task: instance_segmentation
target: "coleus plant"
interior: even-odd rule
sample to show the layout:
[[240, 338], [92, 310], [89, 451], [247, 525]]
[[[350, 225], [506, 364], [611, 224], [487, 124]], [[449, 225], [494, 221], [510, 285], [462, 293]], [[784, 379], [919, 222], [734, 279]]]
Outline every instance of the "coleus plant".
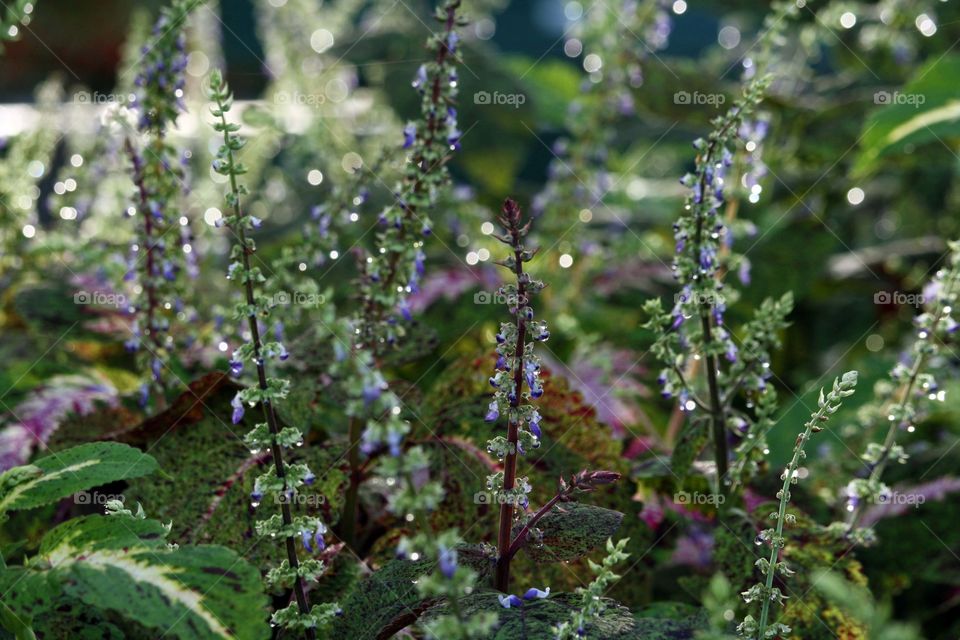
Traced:
[[[533, 348], [535, 342], [548, 340], [550, 335], [545, 322], [534, 320], [532, 296], [544, 288], [543, 282], [533, 279], [524, 270], [524, 264], [532, 260], [536, 252], [525, 248], [524, 239], [530, 231], [530, 221], [524, 221], [518, 204], [510, 199], [506, 199], [499, 220], [504, 232], [495, 236], [510, 248], [512, 254], [499, 263], [513, 273], [515, 281], [505, 285], [497, 292], [506, 302], [515, 321], [502, 324], [496, 337], [498, 358], [495, 372], [489, 381], [495, 392], [486, 417], [489, 422], [499, 420], [502, 411], [507, 422], [507, 436], [497, 436], [489, 441], [487, 451], [503, 462], [503, 470], [488, 477], [487, 488], [493, 492], [500, 507], [500, 522], [497, 540], [498, 560], [495, 587], [506, 593], [509, 585], [510, 551], [515, 507], [524, 508], [528, 505], [527, 495], [532, 489], [525, 477], [517, 478], [517, 459], [527, 451], [539, 447], [541, 435], [539, 412], [530, 401], [541, 397], [544, 391], [540, 378], [541, 363]], [[525, 383], [528, 391], [522, 390]]]
[[143, 45], [140, 71], [135, 80], [137, 121], [136, 126], [142, 145], [129, 134], [123, 145], [129, 160], [136, 192], [136, 205], [126, 211], [137, 226], [137, 233], [130, 249], [125, 281], [136, 280], [139, 293], [133, 306], [132, 337], [125, 342], [128, 349], [137, 353], [139, 362], [149, 381], [141, 384], [140, 401], [145, 406], [153, 395], [160, 406], [164, 404], [165, 370], [176, 351], [171, 325], [176, 318], [185, 319], [185, 290], [181, 282], [194, 263], [194, 247], [189, 240], [189, 218], [178, 204], [184, 184], [179, 154], [167, 139], [169, 129], [175, 125], [178, 114], [185, 109], [183, 101], [187, 60], [185, 28], [189, 15], [203, 0], [176, 0], [169, 6], [164, 8], [151, 33], [151, 41]]
[[[56, 634], [49, 626], [48, 618], [79, 603], [91, 615], [102, 615], [104, 620], [117, 615], [132, 629], [139, 628], [152, 637], [161, 635], [185, 639], [214, 638], [263, 639], [262, 615], [266, 604], [258, 571], [231, 549], [212, 545], [177, 545], [166, 542], [171, 525], [147, 518], [142, 507], [128, 509], [119, 496], [106, 502], [106, 515], [87, 515], [71, 519], [47, 531], [33, 554], [24, 557], [21, 564], [12, 564], [13, 557], [0, 559], [0, 625], [19, 639]], [[9, 469], [0, 476], [0, 524], [12, 513], [41, 507], [110, 483], [141, 477], [157, 470], [156, 460], [132, 447], [117, 443], [101, 442], [85, 444], [42, 457], [30, 464]]]
[[[517, 475], [518, 457], [541, 446], [541, 415], [532, 401], [542, 397], [544, 390], [540, 377], [541, 361], [534, 351], [535, 343], [549, 340], [550, 334], [545, 321], [535, 319], [532, 303], [533, 296], [544, 288], [544, 283], [531, 277], [523, 268], [538, 252], [525, 246], [525, 239], [530, 230], [531, 220], [524, 220], [519, 204], [510, 198], [504, 201], [498, 221], [503, 229], [494, 236], [510, 248], [510, 255], [497, 263], [513, 272], [514, 280], [499, 289], [496, 295], [506, 303], [514, 321], [502, 324], [496, 336], [497, 361], [494, 375], [488, 380], [494, 389], [494, 397], [488, 407], [486, 421], [495, 422], [503, 416], [506, 420], [507, 432], [488, 441], [487, 451], [503, 462], [503, 469], [487, 477], [487, 487], [495, 497], [494, 503], [499, 505], [499, 526], [497, 538], [497, 559], [494, 587], [501, 592], [509, 593], [511, 559], [527, 541], [538, 537], [537, 523], [560, 502], [569, 501], [573, 493], [591, 491], [598, 486], [616, 481], [620, 477], [618, 473], [606, 471], [584, 471], [573, 476], [569, 482], [561, 478], [558, 493], [532, 515], [525, 513], [532, 488], [526, 477]], [[514, 531], [515, 525], [519, 526], [519, 532]]]
[[316, 630], [337, 613], [335, 604], [309, 606], [303, 582], [314, 580], [324, 571], [324, 563], [314, 558], [300, 560], [297, 549], [301, 545], [307, 554], [319, 553], [325, 546], [326, 526], [318, 517], [293, 513], [292, 505], [301, 488], [312, 484], [316, 477], [306, 464], [290, 464], [285, 461], [284, 450], [303, 444], [303, 433], [295, 426], [281, 426], [275, 405], [287, 396], [290, 381], [267, 376], [267, 360], [286, 358], [286, 351], [281, 343], [262, 339], [260, 322], [269, 319], [273, 298], [264, 294], [260, 288], [265, 279], [259, 266], [253, 265], [257, 247], [247, 233], [260, 226], [260, 222], [243, 209], [242, 196], [247, 192], [238, 178], [246, 172], [237, 155], [245, 143], [237, 133], [241, 127], [226, 120], [234, 99], [219, 71], [214, 71], [209, 78], [209, 95], [214, 104], [210, 111], [216, 119], [212, 127], [224, 137], [213, 164], [215, 170], [230, 180], [226, 200], [230, 214], [222, 218], [222, 223], [234, 237], [228, 277], [242, 286], [243, 298], [235, 307], [234, 318], [238, 323], [247, 322], [246, 341], [234, 352], [231, 366], [235, 371], [252, 362], [256, 372], [256, 384], [239, 391], [233, 401], [232, 423], [237, 424], [243, 419], [247, 407], [261, 406], [263, 418], [243, 439], [254, 453], [267, 448], [272, 456], [272, 467], [257, 479], [251, 499], [255, 508], [267, 499], [280, 507], [280, 514], [274, 514], [259, 521], [256, 528], [258, 535], [284, 541], [287, 558], [267, 574], [269, 586], [293, 588], [295, 602], [273, 614], [272, 624], [304, 633], [307, 638], [316, 638]]

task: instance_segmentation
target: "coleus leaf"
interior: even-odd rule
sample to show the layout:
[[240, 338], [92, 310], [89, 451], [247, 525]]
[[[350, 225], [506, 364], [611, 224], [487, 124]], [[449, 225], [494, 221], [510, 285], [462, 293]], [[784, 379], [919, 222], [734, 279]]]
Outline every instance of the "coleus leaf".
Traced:
[[146, 627], [160, 630], [162, 634], [187, 640], [212, 638], [259, 639], [270, 635], [266, 620], [266, 598], [262, 591], [259, 571], [230, 549], [209, 545], [174, 547], [167, 546], [164, 539], [167, 528], [159, 522], [123, 516], [94, 516], [72, 520], [54, 529], [42, 540], [39, 556], [30, 562], [31, 568], [50, 567], [34, 574], [42, 574], [63, 593], [96, 608], [113, 611]]
[[[415, 580], [434, 571], [437, 562], [430, 560], [392, 560], [357, 585], [348, 598], [340, 603], [344, 613], [336, 621], [330, 637], [357, 640], [371, 640], [390, 637], [412, 623], [430, 606], [437, 603], [435, 599], [425, 599], [420, 595]], [[481, 579], [493, 570], [493, 562], [479, 546], [461, 544], [458, 548], [459, 563], [478, 572]]]
[[[498, 622], [489, 640], [536, 640], [555, 637], [552, 628], [562, 622], [568, 621], [581, 607], [580, 595], [565, 593], [553, 595], [548, 598], [526, 601], [522, 605], [505, 609], [499, 604], [497, 592], [486, 590], [476, 592], [459, 600], [458, 604], [464, 616], [492, 610], [498, 614]], [[630, 610], [611, 600], [607, 600], [607, 607], [596, 620], [591, 621], [584, 629], [586, 638], [617, 638], [623, 640], [678, 640], [693, 639], [697, 630], [705, 627], [701, 616], [676, 620], [661, 618], [635, 618]], [[429, 621], [436, 616], [450, 613], [445, 603], [434, 606], [422, 616], [428, 628]]]
[[153, 457], [127, 445], [108, 442], [101, 442], [81, 445], [40, 459], [31, 465], [15, 467], [0, 475], [0, 521], [8, 511], [33, 508], [55, 502], [76, 492], [99, 486], [110, 482], [147, 475], [157, 469], [157, 464]]
[[598, 547], [602, 547], [608, 538], [613, 537], [619, 528], [624, 516], [621, 512], [590, 505], [573, 502], [565, 502], [558, 505], [540, 520], [537, 526], [542, 533], [541, 544], [529, 542], [523, 546], [524, 551], [536, 562], [567, 562], [581, 557]]

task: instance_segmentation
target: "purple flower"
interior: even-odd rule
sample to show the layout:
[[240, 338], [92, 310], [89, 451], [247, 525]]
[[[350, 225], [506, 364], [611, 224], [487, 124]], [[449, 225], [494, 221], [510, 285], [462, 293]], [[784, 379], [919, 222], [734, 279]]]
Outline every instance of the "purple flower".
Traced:
[[387, 438], [389, 448], [391, 456], [395, 457], [399, 457], [401, 453], [402, 434], [400, 432], [392, 431], [388, 433]]
[[405, 321], [412, 321], [412, 313], [407, 300], [403, 298], [400, 302], [398, 306], [400, 312]]
[[233, 408], [232, 417], [232, 424], [238, 424], [242, 420], [245, 412], [239, 391], [231, 401], [231, 407]]
[[416, 139], [417, 129], [415, 123], [409, 123], [404, 127], [403, 132], [404, 137], [403, 148], [406, 149], [412, 147]]
[[421, 65], [418, 69], [416, 73], [415, 77], [412, 83], [412, 87], [416, 89], [422, 89], [427, 82], [427, 74], [425, 65]]
[[240, 375], [243, 370], [243, 362], [239, 360], [235, 357], [229, 361], [230, 374], [235, 377]]
[[312, 540], [312, 536], [311, 532], [305, 530], [301, 532], [301, 537], [303, 545], [305, 549], [308, 553], [313, 553]]
[[457, 568], [457, 553], [455, 549], [449, 549], [443, 546], [440, 546], [439, 551], [438, 563], [442, 574], [449, 579], [453, 578]]
[[460, 143], [460, 139], [463, 133], [458, 128], [454, 127], [448, 132], [448, 136], [447, 140], [449, 145], [455, 150], [460, 150], [461, 146]]
[[542, 434], [540, 426], [540, 422], [542, 418], [538, 411], [535, 410], [532, 414], [530, 418], [528, 426], [532, 434], [538, 439], [542, 438]]
[[308, 471], [306, 475], [302, 478], [305, 485], [310, 486], [315, 482], [316, 478], [312, 471]]
[[416, 273], [421, 276], [424, 275], [425, 270], [424, 265], [426, 255], [419, 249], [415, 255], [414, 264]]
[[548, 587], [544, 590], [540, 590], [535, 588], [531, 588], [523, 595], [523, 599], [526, 600], [543, 599], [548, 597], [550, 593], [550, 588]]
[[488, 411], [485, 417], [486, 422], [491, 422], [496, 421], [499, 417], [499, 411], [497, 402], [494, 399], [488, 406]]
[[522, 606], [523, 602], [520, 598], [512, 594], [506, 595], [500, 594], [502, 595], [498, 595], [498, 599], [502, 607], [508, 609], [512, 607]]
[[379, 384], [372, 384], [363, 387], [362, 394], [365, 405], [369, 405], [380, 397], [381, 393], [381, 388]]
[[450, 52], [451, 53], [455, 53], [457, 45], [459, 41], [459, 34], [454, 31], [449, 33], [447, 40], [447, 46]]

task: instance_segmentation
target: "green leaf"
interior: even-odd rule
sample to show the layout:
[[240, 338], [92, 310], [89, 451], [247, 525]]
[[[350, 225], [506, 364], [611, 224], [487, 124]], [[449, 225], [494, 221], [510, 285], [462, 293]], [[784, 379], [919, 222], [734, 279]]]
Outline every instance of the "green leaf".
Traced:
[[48, 566], [51, 579], [59, 583], [64, 593], [99, 609], [114, 611], [146, 627], [158, 629], [165, 635], [185, 639], [220, 638], [257, 639], [270, 635], [266, 620], [266, 599], [262, 591], [259, 571], [228, 548], [208, 545], [171, 548], [162, 544], [165, 527], [158, 522], [121, 516], [95, 516], [70, 521], [51, 531], [41, 544], [41, 552], [32, 566]]
[[[434, 604], [434, 600], [425, 600], [420, 594], [414, 581], [436, 569], [436, 562], [431, 560], [410, 561], [406, 560], [392, 560], [357, 586], [346, 601], [340, 602], [344, 612], [337, 620], [330, 638], [349, 638], [353, 640], [373, 640], [380, 637], [392, 637], [392, 633], [387, 635], [384, 630], [389, 629], [394, 633], [412, 623], [427, 606]], [[482, 578], [491, 571], [493, 564], [480, 547], [469, 545], [458, 546], [459, 563], [477, 571]]]
[[[10, 510], [27, 509], [55, 502], [74, 493], [115, 481], [142, 476], [152, 472], [157, 468], [156, 459], [136, 449], [119, 443], [101, 442], [82, 445], [39, 459], [27, 468], [34, 468], [35, 473], [25, 474], [24, 467], [16, 467], [0, 475], [0, 486], [4, 492], [0, 497], [0, 519]], [[13, 484], [8, 480], [17, 474], [21, 475]]]
[[[552, 628], [562, 622], [568, 621], [580, 609], [581, 599], [577, 595], [565, 593], [553, 595], [548, 598], [524, 602], [522, 606], [505, 609], [499, 603], [496, 592], [480, 591], [460, 599], [459, 605], [464, 614], [468, 616], [485, 611], [496, 611], [500, 620], [489, 640], [537, 640], [554, 637]], [[693, 618], [678, 620], [654, 618], [635, 619], [629, 610], [612, 600], [606, 600], [607, 607], [596, 620], [588, 624], [585, 629], [587, 638], [617, 638], [623, 640], [693, 640], [697, 629], [703, 628], [703, 619]], [[449, 608], [444, 604], [432, 608], [424, 614], [424, 622], [429, 629], [429, 620], [437, 615], [449, 614]]]
[[49, 582], [45, 574], [36, 572], [20, 567], [15, 567], [0, 571], [0, 623], [0, 627], [11, 632], [17, 640], [34, 638], [32, 628], [34, 617], [49, 610], [57, 595], [55, 585]]
[[523, 548], [526, 554], [536, 562], [567, 562], [581, 557], [598, 547], [602, 547], [608, 538], [612, 537], [620, 527], [624, 514], [619, 512], [591, 505], [570, 502], [560, 504], [540, 520], [538, 527], [543, 534], [542, 544], [528, 543]]
[[854, 166], [854, 175], [861, 176], [875, 169], [880, 158], [902, 151], [906, 146], [925, 144], [960, 135], [960, 103], [956, 91], [956, 79], [960, 71], [960, 55], [947, 55], [937, 59], [916, 72], [913, 78], [901, 90], [876, 92], [873, 97], [874, 102], [883, 106], [872, 113], [865, 123], [860, 154]]

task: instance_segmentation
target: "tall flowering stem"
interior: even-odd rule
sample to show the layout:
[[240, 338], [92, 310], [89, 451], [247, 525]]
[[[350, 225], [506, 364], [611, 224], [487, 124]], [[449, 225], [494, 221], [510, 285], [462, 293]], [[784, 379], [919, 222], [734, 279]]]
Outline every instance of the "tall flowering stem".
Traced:
[[[533, 259], [536, 252], [527, 249], [523, 242], [530, 229], [530, 221], [524, 222], [519, 205], [511, 199], [506, 199], [498, 220], [504, 231], [494, 236], [512, 249], [512, 255], [498, 263], [513, 272], [516, 281], [501, 288], [499, 294], [506, 300], [511, 314], [515, 316], [515, 322], [503, 323], [496, 337], [498, 358], [495, 373], [489, 380], [495, 390], [494, 399], [489, 405], [487, 421], [496, 421], [503, 412], [507, 419], [507, 436], [498, 436], [488, 442], [488, 450], [503, 462], [503, 471], [488, 477], [488, 488], [495, 492], [501, 505], [498, 538], [498, 560], [494, 586], [505, 594], [508, 590], [509, 582], [511, 536], [516, 506], [526, 508], [531, 488], [526, 478], [517, 478], [517, 458], [529, 449], [539, 447], [541, 435], [539, 413], [530, 401], [543, 396], [543, 388], [539, 378], [541, 364], [533, 349], [534, 342], [547, 340], [550, 335], [545, 322], [535, 320], [530, 297], [543, 289], [545, 285], [524, 271], [523, 264]], [[525, 382], [529, 391], [522, 391]]]
[[437, 9], [435, 17], [443, 26], [442, 31], [429, 37], [427, 48], [432, 54], [432, 61], [420, 67], [412, 84], [422, 95], [421, 120], [405, 126], [403, 147], [410, 152], [403, 179], [396, 189], [396, 206], [389, 207], [380, 214], [380, 231], [375, 245], [382, 250], [367, 256], [362, 264], [361, 295], [363, 313], [360, 318], [361, 338], [375, 352], [393, 343], [404, 333], [395, 316], [411, 319], [406, 297], [418, 289], [424, 261], [422, 238], [431, 235], [433, 226], [427, 214], [449, 179], [446, 164], [460, 145], [461, 132], [458, 127], [455, 103], [459, 85], [456, 67], [459, 36], [456, 29], [466, 23], [457, 15], [461, 0], [444, 0]]
[[[428, 38], [427, 47], [432, 54], [432, 61], [419, 67], [412, 85], [422, 96], [420, 121], [407, 123], [403, 133], [403, 147], [410, 153], [403, 178], [396, 189], [396, 206], [388, 207], [379, 216], [380, 230], [377, 235], [374, 251], [367, 255], [361, 253], [360, 308], [344, 325], [348, 352], [341, 354], [338, 365], [357, 399], [348, 404], [351, 482], [346, 495], [344, 519], [356, 519], [362, 453], [370, 456], [386, 448], [392, 457], [379, 467], [399, 490], [392, 506], [400, 513], [421, 509], [431, 510], [438, 502], [443, 490], [433, 482], [419, 488], [407, 481], [415, 472], [427, 466], [426, 455], [417, 447], [407, 450], [401, 461], [402, 441], [410, 427], [401, 417], [401, 399], [390, 391], [379, 366], [379, 358], [405, 334], [402, 321], [412, 319], [406, 296], [418, 290], [425, 262], [422, 240], [432, 232], [428, 212], [450, 180], [445, 165], [460, 144], [455, 103], [458, 87], [456, 66], [459, 37], [456, 28], [465, 24], [458, 14], [461, 0], [443, 0], [434, 16], [444, 28]], [[349, 544], [354, 542], [355, 524], [344, 525]]]
[[960, 326], [954, 316], [960, 297], [960, 241], [949, 242], [950, 253], [946, 266], [938, 271], [933, 279], [924, 289], [924, 310], [914, 321], [917, 332], [907, 358], [896, 365], [890, 373], [890, 382], [878, 386], [881, 396], [879, 407], [868, 407], [864, 410], [865, 426], [869, 427], [884, 419], [888, 424], [888, 430], [882, 443], [871, 442], [861, 457], [869, 469], [868, 477], [852, 480], [845, 489], [847, 516], [843, 533], [858, 542], [870, 542], [874, 536], [870, 530], [856, 530], [865, 505], [871, 501], [878, 503], [889, 498], [890, 489], [880, 480], [891, 459], [904, 464], [908, 457], [903, 447], [895, 442], [900, 430], [912, 431], [921, 416], [921, 408], [916, 401], [925, 398], [929, 400], [943, 400], [945, 396], [930, 369], [931, 361], [943, 352]]
[[132, 337], [125, 343], [128, 349], [138, 353], [142, 368], [149, 371], [151, 381], [141, 386], [141, 404], [146, 405], [153, 391], [162, 405], [164, 384], [163, 364], [173, 353], [174, 340], [170, 332], [171, 319], [184, 311], [184, 294], [178, 282], [182, 273], [191, 270], [186, 257], [194, 250], [192, 246], [180, 246], [189, 242], [189, 234], [183, 236], [181, 228], [189, 225], [189, 220], [177, 204], [182, 192], [183, 178], [178, 152], [165, 140], [184, 106], [183, 100], [187, 59], [185, 28], [190, 14], [203, 0], [175, 0], [169, 7], [164, 8], [151, 33], [151, 40], [141, 48], [141, 68], [135, 79], [137, 128], [145, 143], [139, 149], [128, 136], [124, 146], [132, 168], [132, 178], [137, 190], [137, 206], [127, 210], [130, 215], [141, 219], [136, 240], [131, 247], [126, 279], [138, 278], [142, 293], [133, 307]]
[[[766, 351], [773, 343], [767, 339], [759, 352], [741, 354], [725, 321], [727, 293], [723, 277], [730, 266], [742, 263], [743, 258], [728, 251], [732, 241], [732, 233], [722, 212], [730, 189], [730, 170], [737, 152], [755, 137], [751, 123], [771, 81], [771, 76], [757, 69], [771, 57], [772, 44], [781, 39], [786, 17], [797, 12], [796, 4], [782, 3], [765, 21], [759, 54], [750, 64], [750, 71], [741, 95], [727, 113], [715, 119], [709, 136], [693, 142], [696, 153], [695, 169], [680, 180], [690, 190], [683, 212], [673, 227], [676, 244], [673, 271], [681, 289], [669, 314], [661, 312], [659, 300], [651, 301], [645, 309], [652, 319], [647, 325], [660, 333], [652, 351], [666, 365], [659, 377], [665, 397], [677, 396], [681, 410], [692, 413], [699, 409], [705, 413], [705, 418], [695, 418], [695, 427], [706, 421], [712, 436], [718, 492], [726, 494], [729, 484], [728, 438], [733, 426], [743, 435], [749, 431], [748, 422], [731, 411], [732, 399], [741, 390], [761, 394], [767, 394], [766, 380], [770, 375]], [[697, 390], [686, 374], [691, 353], [694, 360], [703, 360], [706, 390]], [[738, 365], [744, 356], [751, 362], [749, 368]], [[783, 304], [783, 312], [789, 311], [789, 304]]]
[[741, 594], [747, 604], [757, 601], [761, 602], [760, 616], [758, 621], [748, 614], [738, 628], [741, 637], [757, 640], [768, 640], [789, 634], [791, 628], [780, 623], [769, 624], [771, 602], [782, 604], [785, 597], [779, 588], [773, 586], [774, 578], [778, 573], [787, 578], [794, 573], [783, 560], [778, 560], [785, 543], [783, 532], [785, 523], [793, 524], [797, 521], [795, 515], [787, 513], [786, 509], [791, 497], [790, 487], [798, 481], [798, 466], [806, 458], [805, 447], [812, 434], [823, 430], [825, 424], [840, 407], [844, 398], [853, 394], [858, 376], [857, 371], [850, 371], [835, 380], [832, 388], [826, 395], [821, 388], [817, 409], [805, 425], [805, 430], [797, 436], [791, 460], [782, 475], [783, 486], [777, 495], [779, 502], [778, 510], [770, 516], [776, 523], [774, 528], [763, 529], [757, 537], [756, 544], [769, 544], [771, 549], [769, 559], [761, 558], [755, 563], [765, 577], [765, 581], [754, 585]]
[[310, 606], [304, 590], [304, 580], [314, 580], [325, 570], [321, 561], [311, 558], [300, 563], [297, 548], [300, 543], [308, 554], [321, 552], [325, 546], [324, 538], [327, 528], [320, 519], [312, 516], [293, 515], [291, 508], [300, 487], [311, 485], [316, 478], [306, 464], [289, 464], [284, 461], [284, 450], [303, 443], [303, 435], [298, 428], [291, 426], [281, 428], [275, 409], [276, 402], [287, 397], [290, 381], [267, 376], [266, 358], [285, 358], [286, 350], [279, 342], [263, 342], [258, 320], [269, 318], [272, 302], [257, 289], [265, 280], [259, 268], [250, 264], [257, 248], [247, 232], [259, 226], [259, 222], [242, 210], [241, 197], [248, 192], [237, 180], [246, 170], [234, 155], [244, 147], [244, 140], [237, 135], [239, 125], [228, 122], [227, 115], [232, 105], [232, 96], [219, 71], [210, 75], [211, 112], [216, 119], [212, 127], [224, 137], [213, 166], [217, 172], [230, 178], [226, 201], [232, 213], [221, 220], [238, 240], [232, 249], [228, 278], [240, 283], [245, 297], [236, 307], [234, 318], [239, 323], [247, 321], [249, 337], [233, 354], [233, 366], [236, 371], [245, 362], [255, 363], [257, 385], [241, 390], [234, 399], [232, 420], [235, 425], [243, 418], [246, 406], [261, 405], [264, 422], [257, 424], [243, 439], [254, 453], [266, 448], [272, 453], [273, 467], [256, 480], [251, 502], [255, 508], [268, 496], [280, 505], [281, 513], [258, 522], [256, 528], [258, 535], [284, 539], [287, 558], [267, 574], [270, 585], [293, 588], [295, 603], [272, 614], [272, 624], [302, 632], [307, 639], [316, 638], [316, 628], [335, 614], [336, 605]]

